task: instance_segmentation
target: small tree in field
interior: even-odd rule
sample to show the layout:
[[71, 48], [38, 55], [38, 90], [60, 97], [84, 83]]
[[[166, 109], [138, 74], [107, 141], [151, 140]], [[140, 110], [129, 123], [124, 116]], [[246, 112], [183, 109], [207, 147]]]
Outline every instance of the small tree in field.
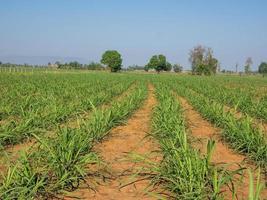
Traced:
[[150, 60], [149, 59], [149, 63], [146, 66], [147, 69], [155, 69], [159, 74], [159, 72], [165, 70], [163, 71], [167, 71], [171, 70], [171, 64], [167, 62], [166, 57], [164, 55], [160, 54], [161, 55], [156, 55], [152, 56]]
[[174, 64], [173, 67], [174, 72], [178, 73], [182, 72], [182, 68], [183, 69], [181, 65], [177, 64]]
[[217, 59], [213, 57], [213, 52], [211, 48], [207, 48], [200, 45], [195, 47], [190, 51], [189, 56], [189, 60], [191, 63], [192, 69], [192, 73], [194, 74], [203, 75], [201, 74], [208, 75], [215, 74], [219, 68], [219, 63]]
[[248, 57], [245, 64], [244, 69], [245, 73], [248, 74], [251, 72], [251, 67], [253, 63], [253, 62], [251, 57]]
[[258, 68], [259, 73], [263, 75], [263, 77], [267, 75], [267, 63], [266, 62], [262, 62], [259, 66], [259, 70]]
[[111, 72], [116, 72], [120, 70], [121, 70], [122, 60], [121, 56], [119, 52], [115, 50], [109, 50], [105, 52], [102, 56], [101, 63], [107, 66], [111, 69]]

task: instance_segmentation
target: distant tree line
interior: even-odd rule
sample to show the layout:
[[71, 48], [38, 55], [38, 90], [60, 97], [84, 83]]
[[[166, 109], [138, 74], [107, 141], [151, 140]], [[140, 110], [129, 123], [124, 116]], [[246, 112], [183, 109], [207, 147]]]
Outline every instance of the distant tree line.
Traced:
[[245, 62], [244, 67], [244, 71], [242, 72], [238, 72], [238, 64], [236, 64], [236, 69], [235, 71], [229, 70], [225, 70], [224, 68], [221, 72], [221, 73], [232, 74], [237, 74], [241, 75], [243, 74], [250, 75], [263, 74], [261, 75], [266, 76], [267, 74], [267, 62], [260, 62], [262, 63], [258, 66], [258, 70], [254, 71], [251, 69], [253, 62], [251, 57], [248, 57]]
[[[121, 55], [118, 51], [114, 50], [108, 50], [103, 53], [101, 58], [100, 63], [94, 62], [87, 64], [82, 64], [77, 61], [73, 61], [68, 63], [61, 63], [57, 61], [53, 64], [49, 63], [45, 66], [39, 65], [26, 65], [28, 64], [20, 65], [0, 62], [0, 67], [46, 67], [64, 69], [73, 69], [96, 70], [109, 70], [112, 72], [117, 72], [122, 70], [122, 62], [123, 60]], [[189, 62], [191, 63], [192, 73], [194, 75], [211, 75], [215, 74], [220, 71], [220, 64], [217, 58], [214, 57], [212, 49], [199, 45], [192, 49], [189, 53]], [[128, 67], [127, 70], [141, 70], [148, 71], [152, 70], [158, 73], [162, 71], [172, 71], [178, 73], [182, 72], [183, 68], [180, 64], [172, 64], [167, 60], [166, 56], [162, 54], [157, 54], [159, 55], [154, 55], [149, 59], [148, 63], [144, 66], [133, 65]], [[257, 72], [252, 72], [251, 67], [253, 63], [252, 58], [248, 57], [245, 63], [244, 68], [244, 74], [254, 74]], [[267, 62], [262, 62], [259, 66], [257, 73], [259, 73], [266, 77], [267, 74]], [[238, 73], [238, 64], [236, 64], [236, 72], [229, 70], [222, 70], [221, 73]]]
[[92, 62], [88, 64], [82, 64], [76, 61], [71, 61], [73, 62], [65, 63], [63, 64], [59, 62], [55, 62], [55, 64], [54, 65], [50, 64], [48, 64], [48, 66], [52, 66], [60, 69], [77, 69], [94, 70], [105, 70], [105, 67], [101, 64], [96, 62]]
[[139, 70], [143, 70], [141, 71], [145, 70], [145, 67], [144, 66], [132, 65], [127, 67], [127, 71]]
[[24, 68], [33, 68], [33, 67], [35, 68], [46, 67], [46, 65], [31, 65], [24, 63], [26, 64], [15, 64], [11, 63], [7, 62], [9, 63], [4, 63], [0, 61], [0, 67], [11, 68], [23, 67]]

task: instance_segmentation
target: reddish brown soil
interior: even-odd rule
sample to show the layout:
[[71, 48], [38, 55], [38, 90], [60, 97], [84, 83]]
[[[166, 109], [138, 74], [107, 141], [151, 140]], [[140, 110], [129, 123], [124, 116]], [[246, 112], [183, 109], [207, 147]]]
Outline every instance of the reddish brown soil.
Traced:
[[[143, 199], [158, 199], [145, 193], [153, 189], [149, 187], [149, 180], [145, 180], [141, 181], [142, 177], [139, 176], [133, 177], [144, 165], [138, 162], [134, 162], [130, 155], [134, 153], [139, 155], [146, 156], [150, 160], [157, 162], [160, 160], [160, 155], [154, 152], [159, 149], [152, 137], [147, 136], [147, 134], [150, 130], [150, 121], [153, 107], [155, 106], [156, 102], [153, 92], [153, 88], [150, 84], [148, 97], [143, 106], [133, 114], [133, 116], [129, 119], [125, 125], [119, 126], [113, 129], [106, 140], [96, 146], [96, 150], [107, 164], [108, 168], [112, 175], [111, 179], [107, 180], [99, 180], [99, 183], [96, 187], [96, 192], [89, 189], [80, 189], [71, 194], [72, 197], [67, 197], [64, 199], [71, 199], [74, 197], [82, 199], [116, 200]], [[92, 181], [89, 176], [88, 183], [91, 183]], [[132, 184], [126, 185], [131, 182], [135, 182]]]
[[[236, 153], [227, 147], [221, 140], [219, 135], [221, 131], [220, 129], [216, 128], [206, 120], [202, 118], [202, 116], [196, 111], [193, 108], [184, 98], [178, 97], [183, 107], [187, 123], [188, 128], [190, 131], [193, 137], [197, 139], [198, 141], [194, 147], [199, 148], [202, 153], [206, 153], [206, 147], [208, 139], [212, 139], [216, 141], [216, 144], [212, 159], [212, 162], [218, 165], [219, 164], [226, 163], [225, 167], [230, 170], [236, 170], [240, 168], [240, 166], [252, 169], [256, 168], [251, 165], [245, 162], [246, 157], [242, 155]], [[237, 192], [238, 199], [247, 199], [249, 192], [249, 180], [246, 169], [244, 177], [242, 182], [240, 176], [236, 176], [235, 185]], [[225, 195], [225, 199], [232, 199], [231, 192], [226, 189]], [[267, 191], [265, 190], [262, 195], [267, 198]]]
[[6, 147], [4, 151], [0, 152], [1, 153], [0, 164], [0, 172], [5, 172], [5, 171], [10, 164], [10, 163], [15, 161], [19, 156], [22, 151], [26, 151], [30, 149], [35, 143], [36, 142], [33, 138], [32, 140], [28, 140], [20, 144], [9, 146]]

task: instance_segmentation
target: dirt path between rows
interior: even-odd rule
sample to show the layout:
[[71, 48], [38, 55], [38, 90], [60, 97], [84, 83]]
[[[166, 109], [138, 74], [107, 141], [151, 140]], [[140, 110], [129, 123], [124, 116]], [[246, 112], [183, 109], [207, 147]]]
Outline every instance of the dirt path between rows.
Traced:
[[[197, 139], [197, 141], [194, 147], [200, 149], [201, 153], [206, 153], [206, 147], [208, 140], [212, 138], [216, 143], [215, 150], [212, 157], [212, 162], [216, 164], [226, 164], [227, 169], [232, 170], [236, 170], [240, 168], [240, 166], [248, 168], [254, 170], [254, 166], [246, 162], [246, 157], [235, 152], [228, 148], [221, 140], [219, 135], [222, 130], [218, 128], [216, 128], [210, 123], [207, 120], [203, 119], [201, 115], [196, 111], [194, 109], [187, 101], [187, 100], [181, 97], [178, 97], [184, 110], [185, 117], [187, 122], [187, 126], [191, 133], [193, 137]], [[240, 176], [236, 176], [235, 185], [238, 199], [248, 199], [249, 189], [249, 180], [248, 175], [246, 169], [244, 176], [243, 181], [241, 181]], [[225, 195], [225, 199], [232, 199], [231, 192], [226, 190]], [[267, 192], [266, 190], [262, 192], [262, 197], [267, 197]]]
[[[152, 85], [149, 85], [149, 91], [147, 100], [144, 102], [143, 106], [132, 115], [125, 125], [121, 125], [113, 129], [103, 142], [96, 145], [95, 149], [107, 164], [108, 170], [112, 175], [110, 179], [103, 180], [99, 180], [95, 192], [89, 188], [83, 189], [79, 189], [73, 193], [69, 197], [65, 197], [65, 199], [72, 199], [76, 198], [81, 199], [115, 200], [150, 199], [157, 199], [147, 194], [146, 191], [151, 191], [150, 185], [150, 181], [146, 179], [144, 180], [139, 176], [132, 176], [135, 174], [144, 166], [142, 163], [134, 162], [130, 155], [135, 154], [146, 156], [149, 160], [157, 162], [160, 161], [161, 157], [158, 152], [159, 146], [153, 138], [149, 136], [151, 121], [150, 123], [153, 108], [156, 104], [156, 100], [153, 93], [154, 89]], [[92, 181], [89, 176], [88, 181], [89, 185]]]

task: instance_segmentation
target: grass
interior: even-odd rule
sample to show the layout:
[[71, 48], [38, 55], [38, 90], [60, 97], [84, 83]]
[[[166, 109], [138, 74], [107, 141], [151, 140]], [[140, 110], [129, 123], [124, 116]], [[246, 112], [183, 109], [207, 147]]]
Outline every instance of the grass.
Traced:
[[[211, 162], [213, 153], [216, 143], [211, 139], [206, 146], [208, 152], [204, 155], [193, 147], [190, 133], [186, 129], [183, 110], [172, 91], [184, 97], [207, 119], [217, 126], [222, 128], [222, 138], [232, 146], [232, 148], [253, 160], [265, 171], [267, 162], [267, 142], [263, 132], [254, 126], [251, 118], [246, 116], [238, 120], [232, 113], [225, 112], [224, 104], [232, 105], [243, 112], [265, 119], [266, 95], [258, 94], [257, 87], [263, 91], [267, 82], [257, 78], [221, 77], [199, 77], [163, 75], [92, 73], [80, 73], [42, 73], [0, 74], [0, 108], [0, 145], [3, 149], [7, 145], [20, 143], [29, 137], [34, 137], [39, 143], [28, 151], [22, 153], [18, 160], [13, 163], [3, 175], [0, 184], [0, 199], [49, 199], [76, 189], [85, 181], [90, 185], [90, 179], [88, 175], [94, 165], [98, 165], [101, 161], [93, 150], [93, 146], [107, 136], [112, 128], [124, 122], [140, 106], [147, 95], [147, 82], [152, 81], [156, 87], [156, 95], [158, 102], [153, 114], [153, 135], [158, 141], [160, 145], [163, 159], [160, 163], [149, 163], [152, 171], [152, 184], [163, 186], [167, 191], [168, 198], [179, 199], [209, 199], [218, 200], [223, 199], [223, 192], [225, 188], [230, 188], [233, 196], [237, 195], [233, 183], [233, 176], [237, 173], [241, 174], [242, 169], [234, 171], [225, 170], [222, 165], [215, 165]], [[249, 200], [260, 200], [260, 194], [264, 187], [260, 180], [260, 170], [256, 175], [249, 171], [250, 179], [250, 193]], [[78, 127], [63, 128], [59, 125], [75, 117], [80, 123]], [[132, 83], [136, 83], [136, 87], [120, 99], [114, 101], [112, 99], [128, 89]], [[56, 134], [52, 137], [46, 137], [45, 132], [53, 130]], [[83, 118], [80, 114], [90, 111], [90, 118]], [[100, 109], [99, 105], [110, 102], [109, 106]], [[260, 100], [254, 99], [253, 95], [257, 96]], [[258, 180], [254, 186], [253, 180]]]
[[181, 85], [176, 86], [172, 85], [172, 88], [180, 95], [184, 97], [189, 100], [193, 107], [199, 111], [204, 117], [213, 123], [217, 126], [223, 128], [222, 136], [226, 142], [230, 144], [232, 148], [241, 153], [247, 155], [251, 159], [255, 161], [259, 166], [263, 167], [263, 169], [267, 167], [267, 140], [265, 136], [261, 130], [255, 127], [250, 117], [246, 116], [242, 118], [238, 119], [232, 113], [224, 111], [224, 105], [213, 101], [204, 96], [200, 95]]
[[211, 140], [208, 142], [206, 155], [202, 156], [199, 151], [192, 148], [188, 139], [185, 123], [181, 106], [171, 93], [171, 89], [158, 83], [157, 90], [157, 97], [159, 101], [159, 105], [156, 107], [153, 119], [154, 134], [160, 144], [163, 154], [163, 159], [160, 165], [157, 169], [158, 176], [155, 177], [153, 181], [157, 183], [161, 183], [170, 192], [170, 196], [176, 199], [222, 199], [221, 189], [230, 183], [232, 178], [232, 174], [239, 172], [229, 172], [219, 167], [215, 167], [211, 162], [212, 153], [216, 144]]
[[[92, 105], [97, 106], [109, 101], [115, 96], [119, 95], [128, 88], [134, 81], [133, 79], [129, 81], [123, 77], [122, 77], [117, 80], [111, 77], [104, 77], [107, 79], [104, 79], [99, 76], [94, 77], [90, 74], [86, 74], [83, 76], [78, 76], [65, 74], [61, 76], [50, 74], [25, 77], [29, 80], [26, 84], [21, 83], [23, 76], [21, 75], [14, 80], [13, 76], [8, 76], [2, 81], [4, 86], [10, 87], [8, 84], [14, 85], [9, 91], [2, 92], [7, 95], [0, 103], [0, 113], [2, 113], [2, 120], [6, 120], [0, 127], [0, 148], [2, 145], [2, 148], [7, 145], [20, 143], [29, 138], [32, 134], [41, 135], [47, 131], [53, 129], [58, 125], [79, 114], [92, 109]], [[124, 82], [124, 84], [120, 84], [120, 80]], [[8, 112], [9, 107], [13, 107]], [[9, 83], [13, 80], [14, 84]], [[87, 80], [83, 78], [89, 78]]]
[[82, 127], [71, 129], [60, 129], [57, 137], [52, 140], [43, 138], [36, 135], [34, 135], [40, 143], [38, 148], [33, 152], [28, 153], [19, 160], [14, 167], [9, 167], [8, 174], [3, 176], [3, 181], [0, 187], [0, 197], [4, 199], [24, 199], [47, 198], [62, 192], [72, 190], [78, 187], [81, 180], [85, 178], [88, 172], [88, 166], [93, 163], [97, 163], [98, 159], [92, 151], [92, 147], [94, 143], [101, 140], [108, 133], [111, 128], [123, 122], [135, 109], [139, 107], [146, 95], [146, 84], [139, 84], [139, 88], [126, 96], [119, 102], [115, 102], [111, 104], [110, 108], [102, 110], [96, 109], [93, 112], [92, 116], [88, 121], [84, 121]]

